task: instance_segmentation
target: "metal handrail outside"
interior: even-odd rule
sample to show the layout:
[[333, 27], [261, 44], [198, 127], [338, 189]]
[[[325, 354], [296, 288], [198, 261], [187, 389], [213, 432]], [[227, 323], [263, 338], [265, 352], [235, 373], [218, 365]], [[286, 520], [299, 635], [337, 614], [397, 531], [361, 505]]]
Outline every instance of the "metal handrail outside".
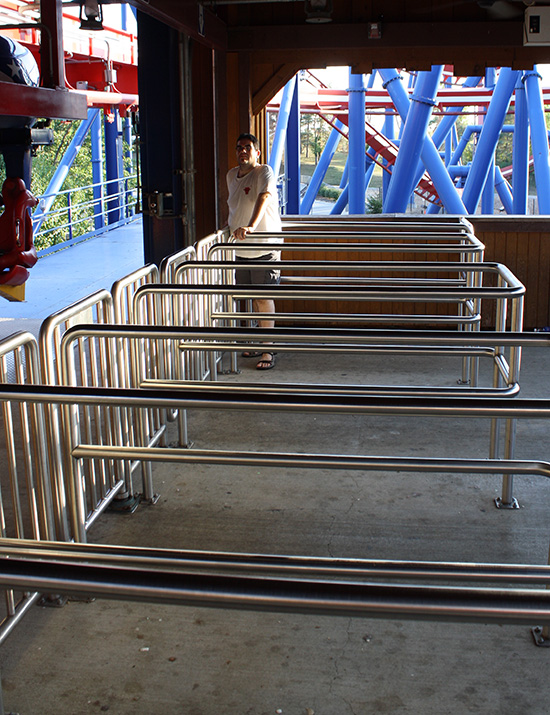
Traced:
[[[88, 231], [77, 232], [83, 239], [92, 229], [95, 234], [99, 231], [108, 229], [114, 223], [120, 223], [119, 219], [114, 220], [115, 212], [120, 214], [123, 222], [133, 220], [137, 203], [137, 187], [130, 187], [128, 182], [134, 182], [138, 176], [134, 174], [117, 179], [110, 179], [98, 183], [62, 190], [53, 194], [45, 194], [38, 196], [39, 203], [34, 213], [40, 219], [41, 227], [34, 235], [34, 242], [39, 248], [43, 238], [47, 237], [56, 232], [64, 233], [64, 240], [58, 241], [48, 248], [39, 249], [39, 256], [44, 251], [52, 250], [54, 246], [59, 246], [67, 241], [75, 240], [74, 226], [89, 223]], [[66, 199], [66, 205], [54, 209], [50, 209], [45, 217], [41, 213], [41, 202], [55, 195], [55, 201]], [[87, 192], [97, 193], [99, 190], [100, 196], [85, 199], [76, 203], [71, 200], [74, 193]], [[118, 190], [110, 194], [106, 189], [111, 185], [116, 186]], [[58, 219], [66, 214], [67, 220], [55, 225]], [[53, 222], [53, 226], [42, 228], [44, 224]], [[113, 206], [112, 202], [117, 202], [118, 206]]]

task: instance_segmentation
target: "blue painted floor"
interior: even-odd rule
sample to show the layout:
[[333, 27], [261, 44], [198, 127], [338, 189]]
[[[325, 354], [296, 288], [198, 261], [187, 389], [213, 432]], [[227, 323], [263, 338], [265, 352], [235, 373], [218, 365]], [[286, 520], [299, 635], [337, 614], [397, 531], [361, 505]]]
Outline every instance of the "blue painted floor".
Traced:
[[144, 265], [142, 223], [140, 218], [136, 221], [55, 253], [42, 257], [30, 271], [30, 276], [25, 286], [25, 302], [11, 302], [0, 297], [0, 337], [4, 337], [18, 330], [25, 329], [35, 333], [44, 319], [54, 313], [100, 289], [110, 290], [113, 283]]

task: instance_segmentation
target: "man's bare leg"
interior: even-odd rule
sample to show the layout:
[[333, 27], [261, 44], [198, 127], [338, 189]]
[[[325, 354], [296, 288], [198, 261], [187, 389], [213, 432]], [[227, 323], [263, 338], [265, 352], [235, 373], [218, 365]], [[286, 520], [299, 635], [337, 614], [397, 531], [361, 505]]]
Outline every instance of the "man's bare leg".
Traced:
[[[273, 300], [265, 300], [255, 299], [253, 302], [253, 311], [260, 313], [275, 313], [275, 304]], [[261, 367], [259, 369], [266, 368], [266, 364], [269, 365], [273, 360], [273, 354], [265, 351], [256, 365]], [[273, 328], [275, 324], [274, 320], [268, 319], [259, 319], [258, 322], [259, 327], [268, 328]]]

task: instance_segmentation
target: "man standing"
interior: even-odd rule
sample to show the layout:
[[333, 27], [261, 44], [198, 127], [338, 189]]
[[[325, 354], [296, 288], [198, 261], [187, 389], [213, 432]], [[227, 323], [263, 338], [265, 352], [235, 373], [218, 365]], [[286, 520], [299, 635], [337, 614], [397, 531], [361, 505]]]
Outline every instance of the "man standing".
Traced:
[[[237, 243], [281, 242], [283, 238], [254, 237], [254, 231], [281, 233], [281, 223], [279, 214], [276, 181], [271, 167], [259, 163], [260, 152], [258, 139], [254, 135], [246, 133], [239, 136], [236, 143], [238, 166], [230, 170], [227, 175], [229, 218], [229, 227]], [[236, 281], [237, 285], [262, 284], [279, 284], [280, 272], [274, 268], [269, 270], [250, 268], [246, 266], [247, 260], [276, 261], [280, 258], [280, 251], [266, 252], [259, 250], [241, 250], [237, 248], [235, 252], [235, 260], [241, 264], [236, 270]], [[275, 353], [266, 351], [262, 353], [244, 353], [245, 357], [261, 357], [256, 367], [261, 370], [272, 369], [275, 364]], [[253, 299], [253, 311], [261, 313], [275, 313], [275, 305], [273, 300]], [[274, 327], [274, 320], [259, 319], [259, 327]]]

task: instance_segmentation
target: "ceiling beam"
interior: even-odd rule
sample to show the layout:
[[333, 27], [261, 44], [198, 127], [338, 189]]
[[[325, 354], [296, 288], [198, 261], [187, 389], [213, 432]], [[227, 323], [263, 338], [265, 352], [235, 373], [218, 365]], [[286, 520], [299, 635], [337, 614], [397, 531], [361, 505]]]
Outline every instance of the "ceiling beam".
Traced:
[[195, 0], [130, 0], [130, 4], [145, 13], [187, 35], [192, 39], [219, 50], [225, 50], [227, 45], [226, 25], [218, 16]]
[[391, 47], [397, 49], [409, 47], [418, 48], [444, 46], [449, 48], [458, 47], [523, 47], [523, 22], [440, 22], [410, 23], [406, 22], [382, 23], [382, 35], [380, 39], [368, 40], [368, 24], [363, 23], [345, 24], [293, 25], [275, 26], [234, 27], [228, 29], [228, 51], [248, 51], [281, 52], [299, 49], [359, 49], [375, 51]]
[[367, 24], [331, 24], [312, 26], [259, 26], [252, 28], [239, 27], [228, 29], [228, 50], [239, 52], [250, 52], [253, 64], [285, 63], [289, 60], [303, 68], [318, 68], [333, 65], [351, 66], [358, 72], [370, 72], [373, 68], [396, 67], [419, 70], [428, 69], [434, 64], [452, 64], [460, 68], [460, 75], [482, 73], [487, 66], [510, 66], [517, 69], [526, 69], [537, 63], [550, 63], [550, 47], [523, 46], [522, 23], [513, 21], [495, 22], [383, 23], [381, 40], [369, 40]]
[[300, 65], [293, 63], [289, 63], [275, 68], [271, 72], [267, 74], [261, 85], [257, 88], [253, 87], [252, 102], [252, 114], [257, 115], [286, 83], [301, 69]]

